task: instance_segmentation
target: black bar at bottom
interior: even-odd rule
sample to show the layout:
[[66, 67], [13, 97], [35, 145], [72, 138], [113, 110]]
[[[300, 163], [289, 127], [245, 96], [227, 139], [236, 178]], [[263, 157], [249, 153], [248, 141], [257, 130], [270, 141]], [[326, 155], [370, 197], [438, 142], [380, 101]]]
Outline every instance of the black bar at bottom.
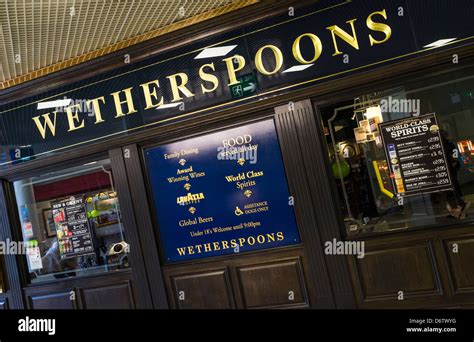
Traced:
[[64, 341], [99, 341], [120, 341], [135, 336], [137, 341], [144, 339], [190, 341], [206, 339], [224, 340], [230, 337], [255, 340], [260, 337], [265, 342], [274, 338], [280, 340], [286, 336], [292, 336], [291, 340], [304, 339], [314, 341], [340, 341], [344, 339], [351, 341], [367, 340], [430, 341], [474, 341], [474, 310], [425, 310], [421, 311], [407, 310], [296, 310], [200, 311], [196, 310], [168, 311], [140, 310], [135, 311], [109, 310], [44, 311], [6, 310], [0, 312], [0, 342], [39, 340]]

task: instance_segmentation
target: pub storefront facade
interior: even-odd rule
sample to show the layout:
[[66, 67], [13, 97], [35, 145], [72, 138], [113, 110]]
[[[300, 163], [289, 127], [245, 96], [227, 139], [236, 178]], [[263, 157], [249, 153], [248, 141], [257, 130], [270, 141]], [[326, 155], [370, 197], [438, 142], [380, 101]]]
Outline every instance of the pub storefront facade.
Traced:
[[[474, 55], [474, 30], [470, 22], [474, 9], [470, 0], [436, 1], [428, 7], [423, 0], [321, 1], [288, 8], [281, 5], [242, 10], [239, 20], [219, 19], [173, 34], [159, 42], [154, 40], [4, 91], [0, 96], [0, 236], [3, 241], [23, 241], [26, 254], [1, 256], [0, 307], [41, 309], [162, 308], [190, 309], [317, 308], [468, 308], [474, 306], [474, 204]], [[125, 54], [132, 63], [123, 63]]]

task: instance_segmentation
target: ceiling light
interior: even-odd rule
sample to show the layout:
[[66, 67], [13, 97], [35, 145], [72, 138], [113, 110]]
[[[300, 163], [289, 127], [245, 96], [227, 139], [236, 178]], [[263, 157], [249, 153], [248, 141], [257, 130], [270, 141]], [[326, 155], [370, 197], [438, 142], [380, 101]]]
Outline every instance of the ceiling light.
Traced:
[[365, 112], [364, 115], [366, 119], [378, 118], [379, 122], [383, 122], [383, 120], [381, 108], [379, 105], [375, 105], [377, 106], [368, 107]]
[[217, 57], [221, 57], [226, 55], [235, 48], [238, 46], [236, 45], [232, 45], [228, 46], [214, 47], [206, 48], [199, 53], [194, 59], [200, 59]]
[[69, 105], [72, 100], [70, 99], [61, 99], [63, 100], [50, 101], [46, 102], [42, 102], [38, 103], [37, 107], [38, 111], [39, 109], [54, 108], [60, 108]]
[[173, 103], [165, 104], [161, 105], [156, 108], [157, 110], [161, 109], [174, 108], [179, 106], [185, 103], [181, 102], [175, 102], [177, 103]]
[[301, 65], [293, 66], [288, 69], [287, 69], [282, 73], [292, 72], [296, 72], [304, 70], [314, 65], [314, 63], [310, 63], [312, 64]]
[[427, 45], [423, 46], [425, 48], [433, 48], [440, 47], [449, 43], [457, 39], [458, 38], [450, 38], [446, 39], [441, 39]]

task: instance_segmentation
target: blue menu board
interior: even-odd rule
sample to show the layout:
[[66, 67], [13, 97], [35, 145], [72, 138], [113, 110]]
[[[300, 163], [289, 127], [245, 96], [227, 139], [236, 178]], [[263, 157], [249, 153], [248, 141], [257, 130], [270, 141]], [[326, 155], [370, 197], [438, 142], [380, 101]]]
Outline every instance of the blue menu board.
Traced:
[[282, 246], [298, 244], [300, 240], [286, 178], [279, 145], [273, 120], [268, 120], [174, 143], [147, 149], [145, 155], [155, 208], [158, 218], [163, 249], [167, 261], [172, 262], [245, 252]]

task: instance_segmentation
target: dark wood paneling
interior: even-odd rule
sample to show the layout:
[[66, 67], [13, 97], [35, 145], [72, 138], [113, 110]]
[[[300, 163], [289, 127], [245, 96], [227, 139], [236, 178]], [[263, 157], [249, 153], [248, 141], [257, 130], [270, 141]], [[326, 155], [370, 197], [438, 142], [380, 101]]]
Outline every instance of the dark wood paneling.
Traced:
[[310, 188], [308, 185], [308, 180], [303, 161], [306, 157], [302, 150], [307, 148], [301, 147], [299, 139], [297, 125], [295, 121], [295, 111], [299, 109], [308, 107], [308, 101], [303, 103], [299, 102], [293, 103], [294, 109], [290, 108], [289, 104], [275, 108], [275, 120], [286, 172], [288, 176], [288, 183], [291, 194], [294, 198], [296, 217], [303, 244], [306, 248], [310, 270], [308, 273], [309, 280], [314, 286], [315, 290], [310, 297], [311, 305], [316, 308], [329, 308], [334, 307], [334, 300], [332, 293], [327, 266], [324, 258], [317, 220], [317, 216], [313, 208]]
[[[113, 300], [121, 302], [117, 304], [113, 302], [112, 306], [116, 305], [121, 308], [126, 306], [122, 301], [131, 301], [132, 305], [128, 305], [135, 309], [138, 305], [135, 301], [133, 288], [134, 284], [134, 273], [131, 269], [127, 269], [85, 277], [73, 277], [58, 281], [47, 283], [32, 284], [24, 288], [25, 297], [28, 299], [29, 308], [34, 308], [30, 298], [41, 298], [51, 294], [68, 294], [68, 299], [74, 289], [75, 300], [74, 307], [78, 309], [84, 308], [84, 304], [94, 305], [93, 295], [100, 292], [100, 289], [111, 288], [111, 294], [109, 295], [116, 299], [106, 298], [102, 299], [107, 303]], [[90, 301], [85, 303], [82, 296], [86, 290], [91, 290], [88, 293]], [[125, 284], [132, 293], [127, 292], [127, 296], [122, 296], [124, 292], [120, 292]], [[50, 309], [55, 309], [54, 304], [56, 303], [52, 302]], [[101, 296], [108, 297], [103, 290]], [[59, 309], [63, 303], [59, 303]], [[99, 289], [95, 293], [94, 289]]]
[[[5, 241], [8, 239], [12, 241], [21, 241], [18, 237], [11, 229], [14, 225], [11, 223], [17, 221], [11, 219], [17, 212], [14, 203], [11, 191], [11, 185], [4, 181], [0, 180], [0, 240]], [[12, 309], [20, 309], [24, 308], [20, 276], [20, 270], [24, 268], [16, 256], [8, 254], [4, 258], [7, 283], [7, 289], [10, 295], [10, 303]]]
[[[474, 292], [474, 236], [467, 236], [453, 239], [445, 240], [443, 245], [444, 245], [446, 255], [449, 267], [450, 276], [451, 282], [452, 280], [453, 291], [457, 293], [464, 292]], [[456, 253], [453, 249], [456, 243]]]
[[[286, 165], [290, 178], [305, 179], [305, 183], [298, 182], [305, 188], [299, 190], [300, 194], [296, 199], [296, 203], [300, 202], [309, 203], [315, 214], [313, 220], [318, 228], [305, 225], [300, 226], [308, 254], [312, 255], [314, 271], [317, 275], [317, 282], [323, 282], [322, 275], [329, 278], [336, 308], [355, 308], [355, 299], [346, 259], [342, 256], [336, 255], [324, 256], [322, 248], [325, 241], [342, 240], [340, 219], [341, 215], [338, 211], [338, 206], [336, 202], [336, 192], [330, 181], [332, 176], [329, 171], [326, 158], [327, 148], [322, 138], [322, 128], [318, 124], [313, 109], [313, 103], [309, 100], [292, 102], [275, 108], [281, 129], [287, 131], [286, 135], [281, 138], [282, 142], [292, 140], [289, 151], [284, 153], [288, 158]], [[326, 293], [327, 289], [319, 288], [319, 295]], [[294, 148], [297, 144], [302, 151], [298, 153]], [[282, 150], [287, 149], [286, 144], [282, 144]], [[302, 190], [306, 192], [302, 198]]]
[[33, 309], [73, 309], [77, 308], [75, 300], [71, 300], [71, 295], [69, 291], [66, 292], [50, 293], [39, 295], [33, 295], [28, 297], [29, 306]]
[[235, 307], [227, 269], [218, 270], [201, 273], [176, 276], [172, 277], [175, 301], [177, 307], [181, 309], [229, 309]]
[[135, 305], [132, 292], [131, 283], [129, 282], [119, 284], [105, 285], [87, 288], [81, 288], [80, 290], [83, 307], [85, 309], [131, 309], [135, 308]]
[[[362, 260], [352, 256], [348, 257], [350, 269], [359, 307], [364, 308], [425, 308], [464, 307], [474, 305], [474, 292], [472, 286], [472, 260], [474, 260], [474, 238], [471, 226], [456, 228], [451, 227], [426, 230], [397, 231], [383, 236], [365, 237], [365, 256]], [[458, 243], [458, 253], [452, 253], [452, 243]], [[397, 291], [404, 291], [404, 300], [398, 300]]]
[[5, 269], [4, 256], [2, 255], [0, 255], [0, 292], [4, 292], [7, 291], [7, 285], [5, 275]]
[[[170, 303], [174, 308], [235, 308], [242, 309], [247, 307], [244, 291], [249, 291], [252, 286], [260, 286], [271, 289], [272, 294], [261, 303], [251, 304], [255, 308], [257, 304], [263, 307], [304, 307], [309, 306], [307, 289], [312, 285], [304, 282], [304, 275], [308, 267], [304, 260], [303, 248], [299, 246], [288, 248], [263, 251], [256, 253], [248, 253], [215, 258], [196, 262], [164, 266], [163, 269], [165, 282], [169, 295], [172, 299]], [[185, 301], [179, 301], [179, 291], [184, 291]], [[288, 301], [289, 291], [294, 291], [294, 301]], [[255, 273], [249, 272], [255, 268]]]
[[130, 246], [130, 258], [131, 266], [134, 272], [134, 276], [136, 280], [134, 284], [135, 297], [137, 301], [137, 307], [142, 308], [150, 309], [153, 307], [151, 299], [151, 295], [146, 272], [143, 261], [144, 256], [142, 252], [140, 237], [138, 231], [138, 227], [136, 223], [133, 202], [127, 176], [125, 164], [123, 158], [122, 149], [109, 150], [109, 156], [111, 161], [115, 185], [119, 201], [121, 213], [125, 229], [125, 237]]
[[373, 248], [365, 252], [365, 257], [360, 259], [354, 256], [356, 261], [364, 298], [365, 300], [388, 299], [397, 300], [399, 290], [403, 292], [403, 297], [408, 298], [415, 295], [421, 296], [425, 296], [433, 294], [441, 294], [439, 275], [434, 260], [432, 247], [430, 243], [425, 241], [415, 245], [401, 246], [393, 247], [385, 246], [382, 248]]
[[9, 309], [8, 300], [8, 298], [3, 298], [1, 299], [0, 300], [0, 310], [2, 310]]
[[169, 307], [161, 268], [161, 262], [158, 250], [157, 241], [155, 235], [154, 228], [150, 214], [150, 208], [148, 204], [147, 194], [140, 158], [139, 151], [136, 145], [130, 145], [123, 148], [123, 152], [128, 157], [124, 159], [130, 186], [130, 194], [133, 201], [137, 226], [141, 228], [138, 231], [142, 246], [143, 253], [146, 257], [144, 259], [144, 265], [146, 269], [153, 302], [155, 309], [165, 309]]
[[304, 277], [302, 271], [300, 260], [296, 259], [265, 264], [244, 266], [238, 268], [237, 271], [245, 308], [265, 308], [299, 306], [308, 306], [308, 301]]
[[[322, 128], [319, 124], [319, 118], [314, 115], [311, 102], [307, 100], [303, 108], [296, 111], [295, 117], [298, 133], [304, 156], [303, 160], [307, 174], [308, 181], [312, 196], [312, 204], [317, 215], [318, 229], [319, 235], [323, 245], [328, 241], [338, 240], [343, 240], [341, 220], [342, 216], [337, 198], [335, 184], [331, 183], [333, 174], [329, 171], [327, 156], [327, 148]], [[350, 274], [346, 258], [339, 255], [325, 255], [325, 259], [332, 288], [336, 308], [355, 308], [355, 297], [351, 281]]]

